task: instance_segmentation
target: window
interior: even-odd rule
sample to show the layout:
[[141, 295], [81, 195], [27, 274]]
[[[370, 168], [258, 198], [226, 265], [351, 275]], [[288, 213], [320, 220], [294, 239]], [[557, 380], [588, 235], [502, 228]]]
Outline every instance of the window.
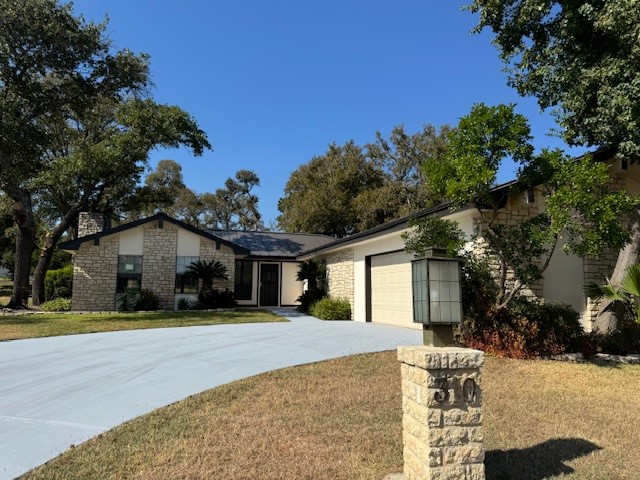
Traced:
[[253, 276], [253, 262], [249, 260], [235, 260], [235, 279], [234, 292], [237, 300], [251, 300], [252, 296]]
[[199, 257], [195, 256], [178, 256], [176, 259], [175, 293], [193, 294], [198, 293], [198, 278], [194, 276], [186, 274], [187, 272], [187, 268], [191, 263], [199, 260]]
[[117, 282], [116, 289], [116, 293], [123, 293], [128, 290], [141, 290], [142, 264], [143, 256], [125, 255], [119, 255], [118, 260]]

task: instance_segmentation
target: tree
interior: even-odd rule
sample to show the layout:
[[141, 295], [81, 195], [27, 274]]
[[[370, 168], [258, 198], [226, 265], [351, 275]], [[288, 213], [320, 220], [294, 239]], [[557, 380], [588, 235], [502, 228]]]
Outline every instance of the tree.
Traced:
[[34, 180], [33, 184], [43, 202], [51, 206], [57, 217], [54, 227], [48, 231], [42, 244], [33, 280], [33, 304], [38, 305], [45, 300], [45, 277], [58, 241], [77, 219], [80, 211], [90, 209], [100, 211], [120, 205], [138, 183], [147, 161], [150, 150], [156, 146], [173, 147], [184, 145], [191, 148], [195, 155], [201, 155], [204, 149], [210, 146], [205, 135], [189, 115], [177, 107], [157, 104], [150, 99], [140, 100], [133, 98], [120, 101], [101, 98], [95, 100], [94, 108], [84, 108], [73, 116], [70, 112], [66, 128], [58, 134], [57, 145], [62, 145], [52, 154], [47, 166]]
[[320, 261], [311, 259], [313, 260], [304, 261], [299, 264], [299, 268], [296, 276], [296, 280], [301, 281], [307, 281], [309, 290], [319, 290], [319, 284], [324, 278], [326, 271], [325, 267]]
[[[576, 2], [561, 0], [542, 2], [535, 0], [474, 0], [468, 8], [481, 16], [476, 31], [489, 28], [495, 33], [494, 41], [509, 70], [509, 83], [522, 95], [534, 95], [542, 109], [552, 108], [563, 130], [562, 135], [569, 144], [606, 147], [635, 163], [640, 155], [640, 129], [637, 122], [640, 117], [640, 64], [638, 60], [638, 39], [640, 35], [640, 4], [635, 0]], [[639, 261], [640, 243], [640, 206], [631, 215], [631, 241], [620, 252], [611, 280], [612, 284], [619, 285], [627, 270]], [[595, 328], [605, 331], [611, 330], [617, 321], [609, 315], [600, 315]]]
[[585, 291], [588, 296], [597, 300], [605, 298], [610, 302], [607, 308], [609, 310], [621, 310], [620, 319], [626, 314], [636, 322], [640, 324], [640, 265], [636, 264], [629, 269], [625, 274], [620, 285], [613, 285], [610, 283], [603, 285], [592, 283], [585, 285]]
[[[612, 192], [608, 187], [608, 166], [589, 157], [575, 160], [565, 156], [559, 151], [544, 150], [536, 156], [533, 151], [528, 123], [523, 116], [515, 113], [513, 106], [500, 105], [493, 108], [479, 103], [473, 107], [470, 113], [461, 119], [457, 128], [449, 134], [449, 148], [442, 159], [428, 159], [424, 165], [426, 176], [434, 191], [448, 199], [453, 209], [473, 206], [482, 224], [487, 252], [498, 260], [499, 268], [497, 279], [499, 290], [495, 305], [496, 310], [505, 309], [524, 287], [542, 278], [562, 234], [565, 240], [563, 250], [581, 255], [596, 255], [606, 248], [618, 248], [628, 240], [628, 234], [619, 221], [621, 215], [631, 207], [633, 201], [624, 191]], [[501, 163], [508, 157], [520, 164], [518, 179], [510, 188], [508, 194], [537, 186], [546, 198], [546, 208], [540, 213], [510, 226], [500, 217], [505, 198], [493, 190]], [[515, 282], [507, 282], [509, 270], [515, 274]]]
[[357, 211], [354, 207], [354, 199], [363, 192], [383, 185], [383, 174], [368, 162], [362, 148], [357, 145], [352, 140], [341, 146], [332, 143], [324, 155], [313, 157], [310, 162], [301, 166], [291, 174], [285, 188], [285, 196], [278, 201], [278, 208], [281, 213], [277, 220], [283, 231], [319, 233], [341, 237], [357, 232], [359, 220]]
[[[71, 108], [80, 108], [97, 94], [110, 94], [120, 91], [123, 84], [129, 92], [137, 90], [142, 86], [148, 73], [146, 56], [135, 56], [130, 51], [111, 52], [109, 42], [103, 36], [104, 24], [95, 24], [72, 16], [71, 5], [58, 5], [54, 0], [1, 0], [0, 5], [2, 16], [0, 23], [0, 112], [0, 184], [0, 188], [14, 200], [14, 220], [17, 228], [14, 285], [10, 306], [20, 308], [27, 303], [31, 253], [34, 249], [36, 228], [33, 216], [32, 193], [29, 189], [29, 182], [44, 170], [49, 160], [46, 151], [56, 133], [47, 128], [54, 118], [60, 118]], [[121, 72], [120, 76], [112, 77], [110, 71]]]

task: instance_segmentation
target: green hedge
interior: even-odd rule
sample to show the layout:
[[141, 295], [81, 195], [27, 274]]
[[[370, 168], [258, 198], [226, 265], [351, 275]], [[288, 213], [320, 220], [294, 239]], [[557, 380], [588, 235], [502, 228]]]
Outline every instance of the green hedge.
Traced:
[[62, 298], [60, 297], [53, 300], [47, 301], [42, 304], [41, 307], [44, 311], [50, 311], [54, 312], [61, 311], [71, 311], [71, 299], [67, 298]]
[[334, 299], [329, 297], [325, 297], [317, 301], [311, 305], [309, 312], [311, 315], [324, 320], [351, 320], [351, 307], [348, 300], [340, 299]]
[[68, 265], [59, 269], [47, 271], [45, 278], [45, 301], [52, 300], [58, 298], [72, 298], [73, 269], [73, 265]]

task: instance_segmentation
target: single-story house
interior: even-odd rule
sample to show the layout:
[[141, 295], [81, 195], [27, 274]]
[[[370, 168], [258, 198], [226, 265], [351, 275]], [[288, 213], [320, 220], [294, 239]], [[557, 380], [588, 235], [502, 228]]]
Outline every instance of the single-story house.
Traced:
[[[411, 277], [411, 261], [413, 257], [404, 251], [403, 233], [410, 231], [410, 219], [437, 216], [456, 221], [468, 240], [467, 247], [478, 253], [483, 252], [482, 226], [478, 213], [473, 207], [455, 211], [446, 203], [435, 207], [314, 248], [299, 256], [299, 260], [320, 259], [326, 261], [328, 289], [330, 296], [348, 298], [352, 307], [352, 317], [354, 321], [383, 323], [421, 329], [421, 324], [413, 324]], [[584, 295], [583, 284], [593, 281], [603, 283], [612, 274], [619, 252], [610, 251], [596, 258], [581, 258], [572, 254], [566, 254], [557, 247], [542, 280], [524, 290], [523, 294], [529, 297], [568, 304], [574, 307], [581, 315], [583, 326], [589, 331], [597, 316], [597, 304]], [[538, 213], [544, 208], [544, 195], [539, 187], [525, 192], [511, 193], [511, 182], [494, 188], [493, 193], [504, 197], [504, 206], [500, 211], [500, 222], [507, 224], [525, 219]], [[600, 158], [609, 152], [595, 153], [594, 158], [611, 163], [611, 176], [613, 188], [622, 189], [633, 195], [640, 195], [640, 173], [637, 165], [630, 166], [626, 161], [612, 160], [608, 157]]]
[[[303, 283], [296, 280], [298, 265], [302, 260], [317, 259], [326, 263], [328, 292], [331, 296], [348, 299], [352, 308], [352, 319], [361, 322], [372, 322], [419, 328], [412, 320], [411, 255], [404, 251], [403, 233], [411, 231], [410, 219], [437, 216], [456, 221], [467, 237], [468, 247], [479, 253], [483, 252], [482, 224], [476, 210], [472, 207], [455, 211], [446, 203], [341, 239], [318, 235], [267, 232], [211, 231], [200, 229], [161, 214], [104, 230], [99, 216], [84, 213], [81, 219], [78, 239], [61, 244], [60, 248], [74, 254], [74, 284], [72, 304], [74, 310], [114, 310], [116, 294], [131, 285], [152, 290], [162, 299], [162, 308], [174, 308], [180, 298], [195, 298], [196, 284], [184, 275], [186, 266], [195, 259], [218, 260], [227, 266], [230, 276], [216, 287], [234, 290], [240, 306], [293, 306], [304, 289]], [[589, 331], [597, 315], [597, 304], [584, 296], [583, 285], [589, 281], [603, 282], [611, 275], [617, 259], [617, 252], [608, 252], [596, 258], [581, 258], [557, 248], [541, 281], [527, 287], [522, 293], [530, 297], [569, 304], [581, 313], [584, 326]], [[516, 222], [538, 213], [545, 207], [542, 189], [535, 188], [525, 192], [514, 192], [508, 183], [494, 188], [494, 193], [503, 197], [500, 220], [505, 223]], [[612, 186], [640, 196], [640, 172], [635, 164], [632, 169], [625, 161], [601, 159], [611, 164]]]
[[110, 311], [115, 309], [117, 296], [128, 288], [152, 290], [160, 299], [162, 309], [175, 309], [181, 298], [197, 300], [197, 280], [185, 274], [187, 266], [194, 260], [219, 261], [227, 267], [229, 279], [216, 282], [215, 288], [234, 290], [239, 306], [295, 306], [298, 298], [303, 292], [303, 282], [296, 281], [300, 253], [333, 241], [332, 236], [250, 231], [211, 231], [197, 228], [161, 213], [105, 230], [104, 216], [94, 213], [81, 213], [79, 221], [79, 234], [77, 239], [59, 244], [59, 248], [73, 254], [74, 269], [72, 306], [73, 310]]

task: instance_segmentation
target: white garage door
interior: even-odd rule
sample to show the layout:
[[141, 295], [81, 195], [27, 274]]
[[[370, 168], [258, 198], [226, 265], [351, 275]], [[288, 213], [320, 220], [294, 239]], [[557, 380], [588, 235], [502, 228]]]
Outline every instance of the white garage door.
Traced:
[[371, 257], [371, 322], [390, 324], [414, 328], [421, 328], [420, 324], [413, 324], [411, 278], [411, 261], [413, 257], [403, 252], [387, 254]]

